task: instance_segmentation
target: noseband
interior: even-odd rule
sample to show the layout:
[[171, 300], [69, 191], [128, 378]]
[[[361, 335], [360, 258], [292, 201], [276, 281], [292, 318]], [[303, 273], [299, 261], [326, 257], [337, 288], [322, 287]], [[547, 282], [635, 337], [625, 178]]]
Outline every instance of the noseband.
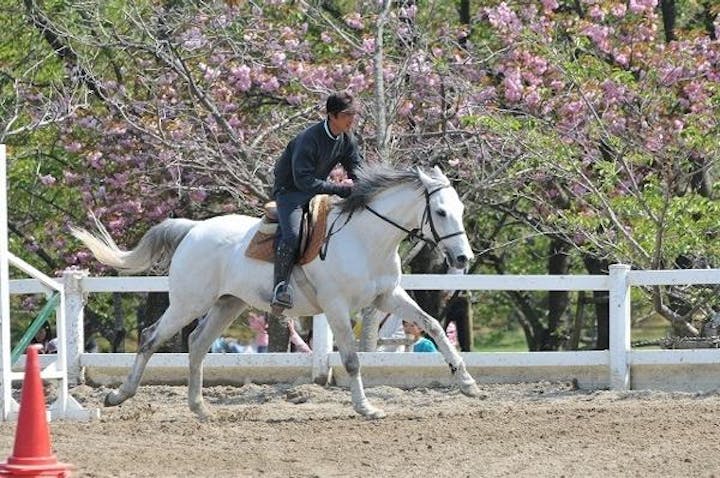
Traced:
[[[386, 217], [379, 213], [371, 207], [366, 204], [365, 208], [379, 218], [399, 229], [407, 233], [409, 237], [423, 241], [434, 248], [442, 241], [449, 238], [466, 233], [462, 230], [442, 236], [438, 235], [432, 216], [430, 208], [430, 197], [441, 190], [452, 186], [448, 184], [439, 187], [429, 192], [425, 190], [425, 198], [426, 204], [422, 219], [419, 228], [409, 229]], [[432, 240], [424, 236], [422, 232], [423, 226], [427, 223], [429, 224], [433, 239]]]

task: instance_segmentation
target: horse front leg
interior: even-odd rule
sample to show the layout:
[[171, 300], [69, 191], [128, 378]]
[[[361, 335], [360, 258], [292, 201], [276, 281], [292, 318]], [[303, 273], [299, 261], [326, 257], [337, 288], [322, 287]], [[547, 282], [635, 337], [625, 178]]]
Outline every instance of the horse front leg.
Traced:
[[361, 370], [356, 343], [349, 318], [348, 308], [342, 307], [337, 307], [330, 310], [326, 309], [325, 312], [329, 325], [333, 333], [338, 350], [340, 354], [343, 365], [347, 372], [350, 378], [351, 397], [354, 410], [362, 416], [373, 419], [378, 419], [386, 416], [384, 411], [371, 405], [365, 394], [361, 376]]
[[451, 373], [456, 379], [462, 393], [471, 397], [484, 397], [472, 376], [467, 371], [463, 360], [455, 348], [451, 343], [437, 320], [422, 310], [402, 287], [396, 287], [393, 291], [378, 299], [378, 308], [383, 311], [396, 314], [406, 320], [414, 323], [430, 335], [449, 366]]

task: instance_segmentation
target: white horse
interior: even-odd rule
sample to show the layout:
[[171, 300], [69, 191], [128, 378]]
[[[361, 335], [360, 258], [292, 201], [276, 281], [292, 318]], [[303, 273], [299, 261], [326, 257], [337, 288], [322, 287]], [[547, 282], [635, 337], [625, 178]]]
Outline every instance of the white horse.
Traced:
[[[440, 247], [450, 265], [461, 269], [474, 257], [463, 227], [463, 205], [448, 179], [437, 167], [427, 173], [421, 170], [399, 171], [383, 166], [373, 166], [360, 171], [355, 190], [350, 197], [335, 204], [328, 218], [329, 237], [326, 244], [325, 259], [317, 258], [308, 264], [294, 267], [291, 283], [295, 291], [294, 307], [286, 311], [289, 316], [307, 316], [325, 313], [344, 366], [350, 378], [352, 403], [357, 413], [370, 418], [384, 417], [384, 412], [370, 404], [363, 389], [356, 343], [350, 321], [351, 313], [371, 305], [383, 312], [396, 314], [418, 325], [432, 337], [456, 378], [463, 393], [469, 396], [480, 396], [478, 386], [436, 319], [424, 312], [400, 286], [401, 264], [397, 247], [409, 233]], [[244, 251], [259, 226], [259, 219], [241, 215], [226, 215], [199, 221], [168, 219], [150, 229], [131, 252], [119, 249], [104, 228], [98, 223], [99, 237], [80, 229], [73, 229], [73, 234], [86, 244], [100, 262], [127, 273], [147, 271], [164, 254], [172, 255], [169, 273], [169, 307], [156, 323], [143, 330], [139, 348], [130, 374], [121, 386], [106, 396], [105, 406], [117, 405], [135, 395], [147, 362], [160, 345], [196, 318], [204, 316], [189, 338], [189, 363], [188, 400], [190, 409], [202, 418], [209, 415], [202, 396], [202, 362], [214, 339], [248, 306], [268, 312], [272, 294], [273, 264], [245, 257]]]

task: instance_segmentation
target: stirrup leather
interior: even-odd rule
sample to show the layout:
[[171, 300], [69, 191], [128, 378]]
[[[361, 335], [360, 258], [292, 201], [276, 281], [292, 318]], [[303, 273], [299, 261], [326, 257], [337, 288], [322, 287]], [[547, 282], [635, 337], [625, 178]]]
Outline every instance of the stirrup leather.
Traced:
[[292, 286], [288, 284], [284, 281], [280, 281], [275, 287], [271, 304], [274, 307], [293, 308], [293, 290]]

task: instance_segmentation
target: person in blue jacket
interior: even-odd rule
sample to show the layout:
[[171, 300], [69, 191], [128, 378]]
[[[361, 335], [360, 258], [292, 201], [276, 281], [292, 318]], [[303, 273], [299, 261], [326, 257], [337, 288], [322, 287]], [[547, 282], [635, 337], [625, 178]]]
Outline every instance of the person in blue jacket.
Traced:
[[406, 335], [412, 337], [414, 341], [411, 347], [412, 347], [411, 352], [438, 352], [436, 345], [424, 335], [424, 333], [420, 327], [414, 323], [406, 321], [403, 321], [403, 327]]
[[[291, 273], [298, 254], [302, 216], [311, 199], [317, 194], [333, 194], [344, 198], [351, 194], [356, 172], [363, 160], [352, 130], [358, 109], [356, 102], [350, 94], [344, 92], [331, 94], [326, 101], [326, 118], [302, 131], [287, 146], [275, 166], [273, 195], [276, 201], [279, 225], [279, 235], [276, 246], [276, 257], [274, 269], [274, 285], [271, 305], [276, 309], [293, 308], [293, 292], [289, 285]], [[329, 181], [327, 177], [339, 162], [347, 172], [347, 178], [340, 183]]]

